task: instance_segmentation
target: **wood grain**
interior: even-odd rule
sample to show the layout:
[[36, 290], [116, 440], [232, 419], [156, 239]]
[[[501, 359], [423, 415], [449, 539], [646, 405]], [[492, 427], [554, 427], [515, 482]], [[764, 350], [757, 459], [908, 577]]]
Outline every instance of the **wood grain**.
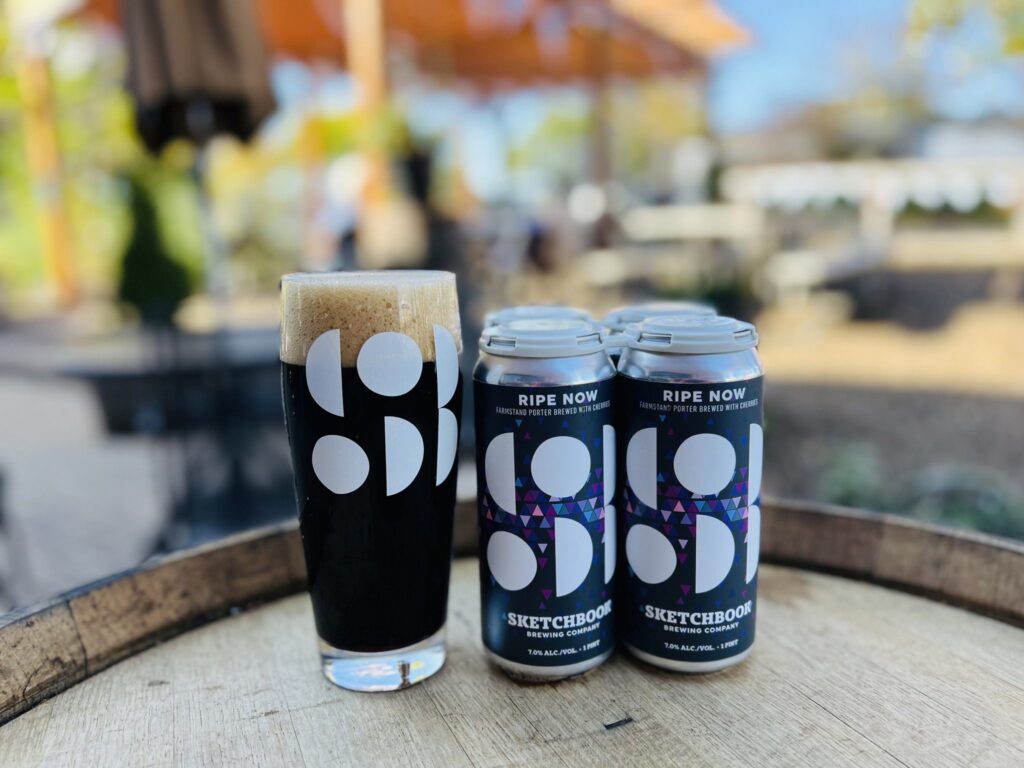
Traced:
[[842, 574], [932, 597], [1024, 627], [1024, 543], [926, 524], [904, 518], [805, 502], [771, 500], [766, 503], [762, 525], [762, 557], [765, 561]]
[[70, 593], [40, 608], [0, 617], [0, 724], [25, 711], [41, 700], [162, 639], [223, 616], [230, 611], [301, 590], [306, 582], [300, 542], [292, 525], [252, 533], [210, 546], [163, 558], [132, 571]]
[[[299, 591], [305, 586], [301, 547], [294, 524], [248, 534], [207, 547], [151, 562], [136, 570], [77, 591], [35, 609], [0, 617], [0, 724], [27, 711], [41, 701], [158, 642], [244, 607]], [[932, 527], [894, 517], [794, 502], [767, 501], [763, 514], [762, 560], [842, 574], [933, 597], [1024, 626], [1024, 546], [1014, 542]], [[456, 553], [474, 552], [476, 542], [474, 505], [461, 502], [456, 512]]]
[[4, 721], [3, 714], [5, 710], [14, 712], [23, 711], [85, 678], [85, 656], [73, 617], [65, 601], [59, 601], [29, 612], [11, 614], [5, 617], [0, 634], [0, 722]]
[[972, 765], [1024, 765], [1024, 668], [1015, 662], [1024, 646], [1024, 630], [917, 597], [845, 579], [774, 566], [762, 568], [757, 641], [753, 657], [737, 668], [705, 676], [675, 676], [640, 664], [621, 654], [583, 678], [540, 686], [517, 686], [485, 662], [479, 643], [477, 563], [463, 559], [455, 564], [449, 626], [450, 660], [438, 677], [398, 694], [354, 694], [330, 686], [319, 673], [308, 597], [299, 595], [198, 629], [137, 655], [76, 686], [0, 728], [0, 765], [10, 768], [45, 766], [375, 766], [740, 766], [805, 765], [938, 767]]

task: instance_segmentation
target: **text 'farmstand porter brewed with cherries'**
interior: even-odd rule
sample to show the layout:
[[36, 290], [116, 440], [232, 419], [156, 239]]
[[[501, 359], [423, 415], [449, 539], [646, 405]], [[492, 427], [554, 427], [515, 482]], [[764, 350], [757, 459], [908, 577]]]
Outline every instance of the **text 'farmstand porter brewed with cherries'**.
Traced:
[[585, 672], [603, 662], [613, 650], [612, 599], [616, 549], [614, 509], [611, 505], [615, 491], [614, 372], [600, 334], [591, 323], [570, 319], [518, 320], [484, 330], [480, 343], [481, 356], [474, 372], [483, 643], [489, 656], [513, 678], [538, 681], [558, 679]]
[[620, 361], [617, 394], [618, 429], [624, 470], [620, 510], [626, 565], [620, 572], [619, 635], [628, 649], [644, 661], [667, 669], [692, 672], [713, 671], [739, 662], [748, 655], [754, 640], [758, 559], [760, 540], [760, 492], [763, 454], [762, 403], [763, 370], [756, 353], [757, 336], [754, 326], [724, 316], [692, 316], [649, 319], [634, 330]]

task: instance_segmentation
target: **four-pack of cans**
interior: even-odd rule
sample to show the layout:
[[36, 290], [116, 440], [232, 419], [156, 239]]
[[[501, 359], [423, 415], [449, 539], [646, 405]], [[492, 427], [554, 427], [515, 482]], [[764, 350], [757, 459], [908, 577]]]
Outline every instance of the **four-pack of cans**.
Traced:
[[583, 673], [607, 660], [617, 642], [642, 661], [670, 670], [705, 673], [738, 663], [749, 654], [754, 640], [763, 448], [763, 371], [756, 352], [757, 334], [753, 325], [720, 315], [705, 305], [681, 302], [628, 306], [596, 324], [584, 311], [562, 306], [510, 308], [488, 316], [473, 377], [476, 421], [482, 629], [485, 652], [510, 676], [525, 681], [550, 681]]

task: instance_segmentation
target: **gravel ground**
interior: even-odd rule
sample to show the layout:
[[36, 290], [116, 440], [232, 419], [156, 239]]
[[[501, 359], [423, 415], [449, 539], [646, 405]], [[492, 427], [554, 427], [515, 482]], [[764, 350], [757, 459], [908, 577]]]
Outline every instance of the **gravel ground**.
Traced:
[[951, 465], [978, 468], [1001, 475], [1024, 492], [1021, 459], [1024, 454], [1024, 400], [971, 395], [912, 392], [797, 384], [770, 384], [765, 399], [767, 410], [765, 488], [767, 493], [803, 498], [817, 498], [821, 489], [822, 475], [846, 446], [861, 446], [876, 457], [882, 485], [895, 489], [906, 483], [911, 476], [932, 465]]

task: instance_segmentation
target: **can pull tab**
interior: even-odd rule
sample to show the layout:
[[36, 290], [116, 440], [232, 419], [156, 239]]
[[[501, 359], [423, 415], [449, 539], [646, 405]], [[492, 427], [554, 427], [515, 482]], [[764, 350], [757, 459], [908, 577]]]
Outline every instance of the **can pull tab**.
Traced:
[[647, 344], [669, 347], [672, 345], [673, 338], [672, 334], [666, 333], [655, 333], [644, 331], [638, 335], [637, 341]]
[[516, 349], [516, 339], [510, 337], [492, 336], [486, 340], [486, 347], [501, 349], [510, 350]]
[[744, 328], [735, 332], [734, 337], [738, 343], [745, 344], [752, 342], [756, 343], [756, 335], [753, 327]]

